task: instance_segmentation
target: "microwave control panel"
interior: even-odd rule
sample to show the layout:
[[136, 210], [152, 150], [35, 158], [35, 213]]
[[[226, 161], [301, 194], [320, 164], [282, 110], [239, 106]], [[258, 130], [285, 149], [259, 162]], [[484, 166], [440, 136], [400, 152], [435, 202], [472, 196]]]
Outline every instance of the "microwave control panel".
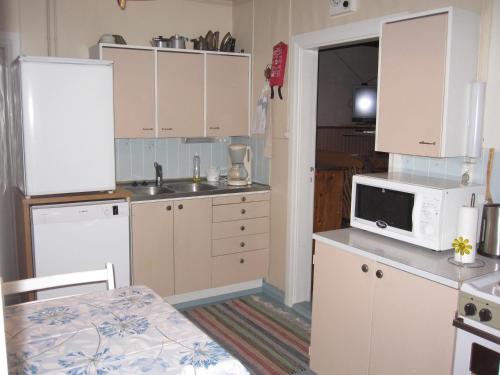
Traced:
[[420, 215], [420, 232], [425, 235], [430, 236], [435, 234], [436, 230], [439, 226], [439, 213], [441, 210], [442, 201], [440, 195], [427, 194], [422, 197]]

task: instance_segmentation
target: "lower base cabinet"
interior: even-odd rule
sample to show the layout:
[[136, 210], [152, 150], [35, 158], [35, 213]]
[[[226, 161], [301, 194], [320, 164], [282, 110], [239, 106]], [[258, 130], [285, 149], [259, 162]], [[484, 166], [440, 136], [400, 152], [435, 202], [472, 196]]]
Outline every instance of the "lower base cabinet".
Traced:
[[269, 258], [269, 192], [251, 194], [235, 194], [212, 198], [198, 198], [151, 202], [136, 202], [132, 204], [132, 258], [133, 284], [138, 285], [146, 285], [163, 297], [191, 292], [259, 279], [267, 277]]
[[383, 375], [418, 374], [435, 375], [451, 374], [452, 370], [455, 330], [452, 324], [458, 301], [458, 291], [423, 278], [335, 248], [316, 241], [315, 271], [310, 358], [310, 368], [319, 375], [340, 374], [351, 375]]
[[212, 198], [198, 198], [194, 199], [175, 201], [174, 222], [174, 234], [175, 294], [180, 294], [200, 290], [211, 288], [210, 282], [211, 272], [210, 268], [211, 250], [212, 216]]
[[173, 202], [156, 202], [152, 203], [132, 204], [132, 263], [133, 283], [136, 285], [147, 285], [162, 297], [168, 296], [174, 294], [174, 244], [173, 240], [174, 224], [174, 219]]

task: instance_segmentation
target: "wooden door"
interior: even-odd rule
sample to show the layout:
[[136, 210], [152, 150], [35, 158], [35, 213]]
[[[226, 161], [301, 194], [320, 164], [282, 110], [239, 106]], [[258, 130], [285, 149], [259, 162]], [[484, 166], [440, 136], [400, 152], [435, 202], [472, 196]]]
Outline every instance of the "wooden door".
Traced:
[[334, 170], [317, 170], [315, 176], [314, 211], [314, 216], [313, 231], [317, 232], [342, 228], [342, 212], [343, 194], [344, 172], [343, 168]]
[[133, 280], [135, 285], [145, 285], [151, 288], [162, 297], [169, 296], [174, 294], [174, 264], [173, 241], [173, 202], [157, 202], [155, 203], [145, 203], [132, 205], [132, 248]]
[[427, 156], [440, 156], [441, 148], [441, 136], [443, 125], [447, 45], [448, 14], [440, 14], [413, 19], [383, 24], [380, 51], [379, 102], [377, 120], [376, 151]]
[[156, 136], [155, 128], [156, 124], [155, 113], [155, 62], [154, 51], [113, 48], [106, 47], [102, 49], [102, 58], [106, 60], [110, 60], [114, 62], [114, 98], [115, 120], [115, 138], [150, 138]]
[[158, 137], [204, 137], [204, 55], [195, 53], [160, 52], [159, 51], [157, 59], [158, 125]]
[[[314, 261], [315, 268], [314, 295], [312, 310], [312, 324], [310, 358], [310, 368], [319, 375], [341, 374], [356, 375], [368, 374], [368, 368], [370, 352], [372, 301], [374, 278], [373, 271], [375, 263], [365, 258], [342, 251], [316, 241], [317, 246]], [[366, 268], [364, 273], [362, 268], [365, 264]]]
[[386, 375], [415, 374], [437, 375], [451, 374], [453, 358], [455, 330], [452, 324], [458, 301], [458, 291], [388, 266], [377, 264], [375, 268], [383, 272], [383, 278], [375, 278], [370, 369], [370, 374], [375, 375], [382, 374]]
[[207, 136], [238, 136], [249, 135], [249, 104], [250, 86], [249, 77], [250, 61], [247, 56], [241, 56], [219, 55], [207, 54], [206, 59], [206, 85], [207, 121]]
[[211, 266], [211, 236], [212, 214], [212, 198], [197, 198], [195, 199], [175, 201], [174, 226], [175, 280], [175, 294], [180, 294], [210, 288]]

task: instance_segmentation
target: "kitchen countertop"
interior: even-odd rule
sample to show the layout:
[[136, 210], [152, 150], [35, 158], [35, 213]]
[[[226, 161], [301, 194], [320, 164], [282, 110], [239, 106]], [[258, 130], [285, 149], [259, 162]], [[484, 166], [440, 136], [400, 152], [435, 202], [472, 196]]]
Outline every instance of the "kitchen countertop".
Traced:
[[459, 289], [463, 281], [500, 270], [500, 260], [477, 255], [475, 259], [485, 263], [483, 267], [474, 268], [457, 266], [448, 261], [454, 256], [453, 250], [439, 252], [410, 244], [355, 228], [344, 229], [321, 232], [313, 234], [313, 239], [335, 247], [376, 261], [450, 287]]
[[[121, 190], [126, 190], [131, 193], [130, 201], [134, 202], [148, 201], [155, 201], [171, 199], [183, 199], [187, 198], [209, 196], [242, 193], [254, 193], [263, 192], [271, 190], [270, 186], [268, 185], [258, 183], [254, 183], [250, 185], [242, 186], [230, 186], [225, 182], [211, 182], [203, 181], [200, 183], [210, 185], [217, 188], [213, 190], [192, 192], [179, 192], [175, 191], [171, 193], [166, 193], [154, 195], [136, 194], [133, 189], [129, 190], [126, 189], [132, 187], [131, 183], [121, 183], [116, 185]], [[162, 187], [163, 186], [168, 188], [170, 184], [175, 184], [180, 182], [191, 183], [191, 180], [164, 180]], [[147, 186], [154, 186], [154, 182], [149, 182]]]

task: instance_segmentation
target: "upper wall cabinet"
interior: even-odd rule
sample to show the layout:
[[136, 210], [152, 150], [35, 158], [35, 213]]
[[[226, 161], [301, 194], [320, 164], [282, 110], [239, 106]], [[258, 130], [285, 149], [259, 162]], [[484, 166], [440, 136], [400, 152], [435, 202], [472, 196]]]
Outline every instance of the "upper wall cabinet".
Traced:
[[158, 137], [204, 137], [204, 54], [165, 52], [158, 52], [157, 59], [157, 84], [158, 106]]
[[250, 89], [250, 66], [247, 58], [233, 55], [209, 55], [206, 56], [206, 88], [207, 110], [207, 136], [230, 136], [245, 135], [249, 134], [249, 111]]
[[122, 46], [102, 44], [90, 48], [91, 57], [112, 60], [115, 64], [115, 138], [176, 137], [217, 137], [249, 135], [250, 101], [250, 55], [147, 47]]
[[114, 96], [115, 118], [115, 138], [147, 138], [156, 136], [155, 101], [155, 56], [153, 51], [145, 50], [132, 50], [113, 48], [103, 48], [101, 58], [114, 61]]
[[438, 157], [452, 157], [465, 155], [465, 145], [468, 126], [467, 122], [468, 92], [470, 83], [476, 80], [479, 34], [479, 15], [456, 8], [448, 8], [434, 12], [424, 13], [382, 24], [379, 63], [379, 81], [376, 150], [391, 153]]

